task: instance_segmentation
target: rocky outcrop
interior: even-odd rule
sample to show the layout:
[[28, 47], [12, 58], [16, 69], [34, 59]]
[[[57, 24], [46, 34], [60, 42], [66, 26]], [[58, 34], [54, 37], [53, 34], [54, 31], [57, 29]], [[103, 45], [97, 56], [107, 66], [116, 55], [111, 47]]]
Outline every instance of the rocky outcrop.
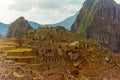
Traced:
[[23, 18], [25, 17], [21, 17], [19, 18], [14, 22], [11, 24], [8, 30], [6, 37], [10, 38], [13, 37], [24, 37], [24, 36], [26, 33], [28, 31], [32, 29], [33, 29], [28, 22], [28, 21]]
[[120, 6], [113, 0], [86, 0], [81, 10], [80, 11], [80, 12], [72, 26], [71, 29], [72, 32], [79, 34], [83, 37], [90, 39], [93, 39], [99, 41], [99, 43], [103, 45], [104, 47], [108, 48], [113, 51], [116, 52], [120, 52], [120, 32], [119, 34], [120, 26]]

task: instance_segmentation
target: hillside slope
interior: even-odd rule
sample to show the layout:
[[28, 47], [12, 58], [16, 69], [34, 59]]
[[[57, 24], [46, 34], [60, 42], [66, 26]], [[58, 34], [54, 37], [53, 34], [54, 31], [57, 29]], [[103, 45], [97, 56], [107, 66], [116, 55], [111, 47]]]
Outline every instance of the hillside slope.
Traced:
[[99, 43], [106, 47], [115, 52], [120, 52], [120, 41], [119, 43], [120, 37], [119, 39], [120, 35], [119, 31], [120, 29], [120, 21], [119, 23], [120, 19], [120, 6], [113, 0], [86, 0], [76, 19], [71, 28], [71, 31], [80, 35], [83, 37], [90, 39], [96, 40], [100, 42]]
[[[44, 58], [48, 61], [48, 65], [49, 67], [52, 71], [50, 71], [48, 72], [51, 73], [55, 70], [59, 70], [59, 66], [56, 65], [56, 61], [57, 60], [59, 60], [58, 55], [64, 57], [66, 62], [66, 66], [63, 66], [64, 64], [64, 62], [58, 62], [57, 63], [60, 63], [61, 67], [65, 67], [64, 68], [65, 71], [67, 69], [76, 79], [85, 80], [101, 80], [108, 79], [119, 80], [120, 73], [119, 72], [120, 68], [119, 67], [120, 61], [119, 63], [120, 57], [120, 55], [118, 54], [113, 54], [112, 52], [98, 44], [97, 42], [93, 40], [89, 40], [82, 38], [75, 34], [74, 34], [67, 30], [62, 27], [58, 26], [60, 27], [52, 27], [54, 28], [44, 27], [45, 28], [39, 27], [38, 29], [32, 30], [31, 31], [27, 33], [26, 38], [29, 39], [31, 45], [34, 46], [35, 52], [37, 52], [37, 53], [38, 58], [36, 59], [41, 61], [43, 58], [43, 62], [41, 62], [42, 66], [45, 66], [44, 62]], [[60, 73], [58, 72], [54, 72], [52, 73], [55, 74]], [[53, 77], [54, 75], [50, 75], [48, 78], [51, 76]], [[112, 77], [108, 77], [111, 75], [112, 75]], [[47, 70], [49, 70], [48, 69], [44, 69]], [[55, 61], [54, 59], [55, 57]], [[67, 80], [66, 78], [65, 80]]]
[[23, 79], [30, 80], [119, 80], [120, 78], [120, 55], [118, 54], [113, 54], [112, 52], [98, 44], [97, 42], [93, 40], [89, 40], [82, 38], [79, 36], [70, 32], [63, 27], [58, 26], [49, 28], [48, 26], [44, 27], [40, 27], [36, 29], [29, 30], [24, 38], [1, 38], [0, 41], [3, 41], [0, 44], [1, 53], [0, 53], [2, 61], [4, 61], [0, 63], [1, 68], [0, 77], [1, 80], [5, 79], [7, 80], [11, 79], [12, 80], [20, 80], [18, 79], [25, 80]]

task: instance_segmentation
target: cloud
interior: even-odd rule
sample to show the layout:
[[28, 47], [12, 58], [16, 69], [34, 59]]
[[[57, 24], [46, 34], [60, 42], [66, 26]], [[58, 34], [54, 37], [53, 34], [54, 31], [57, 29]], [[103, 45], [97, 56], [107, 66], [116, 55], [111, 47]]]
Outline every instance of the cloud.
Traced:
[[19, 11], [26, 11], [30, 10], [34, 7], [36, 7], [36, 6], [40, 0], [39, 1], [37, 0], [14, 0], [12, 1], [15, 2], [8, 6], [9, 9], [13, 9]]
[[83, 1], [79, 0], [74, 1], [72, 0], [14, 0], [14, 3], [9, 6], [10, 9], [13, 9], [21, 11], [27, 11], [32, 9], [33, 8], [45, 9], [46, 10], [50, 9], [55, 10], [53, 9], [58, 9], [58, 10], [63, 8], [64, 7], [70, 7], [71, 4], [71, 8], [73, 6], [77, 6], [78, 7], [82, 5]]
[[120, 3], [120, 0], [114, 0], [118, 3]]
[[[68, 17], [73, 15], [81, 8], [83, 1], [84, 0], [3, 0], [5, 1], [1, 0], [0, 1], [0, 2], [4, 4], [2, 7], [1, 9], [0, 7], [1, 12], [0, 15], [0, 19], [1, 21], [9, 23], [13, 21], [20, 16], [24, 16], [26, 19], [37, 22], [45, 24], [46, 23], [55, 23], [60, 21]], [[1, 7], [1, 4], [0, 6]]]
[[48, 1], [42, 0], [44, 1], [41, 1], [38, 5], [39, 8], [46, 9], [56, 9], [61, 7], [61, 5], [60, 1], [54, 0], [46, 0]]
[[[78, 11], [79, 11], [82, 6], [82, 5], [84, 1], [85, 0], [0, 0], [1, 5], [0, 6], [0, 22], [3, 21], [1, 22], [9, 23], [13, 22], [15, 19], [21, 16], [23, 16], [28, 20], [37, 22], [42, 24], [49, 23], [55, 23], [60, 21], [68, 17], [73, 15]], [[115, 0], [118, 1], [120, 0]]]

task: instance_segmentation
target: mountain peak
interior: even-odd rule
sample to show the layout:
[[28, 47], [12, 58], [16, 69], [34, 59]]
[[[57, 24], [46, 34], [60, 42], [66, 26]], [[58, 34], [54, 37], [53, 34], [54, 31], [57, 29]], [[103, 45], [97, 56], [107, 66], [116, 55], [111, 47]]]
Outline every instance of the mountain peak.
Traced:
[[120, 40], [119, 38], [120, 34], [118, 30], [120, 30], [120, 26], [118, 25], [120, 25], [119, 20], [120, 22], [120, 6], [113, 0], [86, 0], [81, 10], [80, 11], [80, 12], [76, 19], [71, 28], [71, 31], [76, 33], [82, 36], [83, 37], [90, 39], [96, 40], [102, 45], [107, 48], [108, 48], [113, 51], [116, 52], [120, 52], [119, 47], [120, 49], [120, 44], [119, 40]]
[[99, 0], [99, 4], [100, 2], [101, 6], [103, 6], [106, 7], [104, 6], [109, 7], [116, 6], [118, 4], [113, 0]]
[[86, 6], [91, 7], [100, 0], [87, 0], [85, 1], [83, 6]]
[[14, 21], [20, 22], [23, 21], [28, 21], [22, 16], [18, 18]]
[[21, 16], [17, 19], [21, 19], [23, 20], [26, 19], [22, 16]]
[[117, 3], [113, 0], [86, 0], [83, 6], [85, 6], [89, 8], [92, 8], [90, 7], [100, 4], [98, 5], [105, 6], [111, 6], [116, 4]]
[[7, 33], [7, 37], [24, 37], [24, 36], [28, 30], [32, 29], [32, 28], [27, 20], [23, 17], [20, 17], [12, 23], [9, 28]]

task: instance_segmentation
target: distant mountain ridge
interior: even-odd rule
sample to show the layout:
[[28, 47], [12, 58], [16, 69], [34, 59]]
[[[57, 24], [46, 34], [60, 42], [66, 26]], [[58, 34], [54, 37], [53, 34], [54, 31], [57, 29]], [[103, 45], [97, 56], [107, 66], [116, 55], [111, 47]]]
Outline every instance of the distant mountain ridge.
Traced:
[[42, 24], [36, 23], [38, 22], [29, 21], [29, 24], [35, 29], [36, 29]]
[[66, 29], [70, 30], [71, 27], [74, 21], [79, 13], [78, 11], [76, 14], [67, 18], [60, 22], [53, 24], [47, 24], [50, 26], [64, 26]]
[[[75, 19], [78, 14], [78, 12], [74, 15], [69, 17], [62, 21], [58, 23], [52, 24], [48, 24], [48, 26], [53, 26], [51, 27], [58, 26], [63, 26], [67, 29], [70, 30], [70, 28], [73, 23]], [[10, 25], [11, 24], [8, 24], [0, 23], [0, 34], [4, 35], [5, 36]], [[45, 24], [40, 24], [36, 22], [30, 21], [29, 20], [29, 24], [35, 29], [36, 29], [40, 26], [45, 26]]]
[[9, 24], [5, 24], [1, 22], [0, 23], [0, 34], [1, 34], [5, 36], [9, 27]]

